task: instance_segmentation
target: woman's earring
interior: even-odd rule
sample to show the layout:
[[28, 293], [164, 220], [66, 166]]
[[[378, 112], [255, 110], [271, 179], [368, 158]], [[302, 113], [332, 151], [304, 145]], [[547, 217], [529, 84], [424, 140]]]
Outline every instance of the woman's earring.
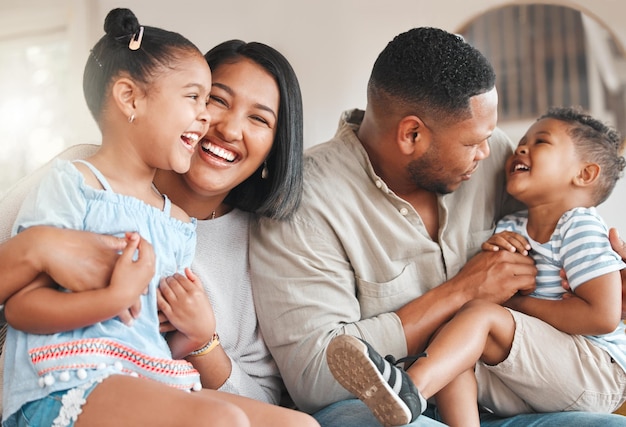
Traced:
[[263, 179], [267, 179], [269, 172], [267, 166], [267, 162], [265, 161], [263, 165], [263, 168], [261, 174], [261, 178]]
[[131, 123], [133, 123], [135, 119], [135, 115], [133, 114], [131, 114], [128, 118], [128, 122]]

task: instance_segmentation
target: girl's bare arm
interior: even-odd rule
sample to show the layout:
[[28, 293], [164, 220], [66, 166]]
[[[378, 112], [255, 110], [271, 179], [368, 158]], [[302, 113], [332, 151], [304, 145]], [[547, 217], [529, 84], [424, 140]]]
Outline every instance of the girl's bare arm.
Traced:
[[[82, 327], [114, 317], [134, 303], [145, 289], [154, 273], [154, 255], [151, 245], [139, 237], [136, 233], [128, 234], [126, 248], [117, 259], [113, 273], [110, 277], [110, 286], [81, 292], [60, 292], [48, 274], [40, 274], [29, 284], [10, 297], [5, 306], [5, 315], [9, 323], [15, 328], [34, 333], [53, 333]], [[133, 262], [133, 255], [137, 249], [139, 252], [139, 258]]]

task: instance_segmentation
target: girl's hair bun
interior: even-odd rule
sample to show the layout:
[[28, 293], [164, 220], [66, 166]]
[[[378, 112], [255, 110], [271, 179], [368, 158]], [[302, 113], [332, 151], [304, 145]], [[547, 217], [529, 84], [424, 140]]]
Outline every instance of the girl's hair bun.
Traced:
[[137, 18], [131, 10], [124, 8], [117, 8], [110, 11], [105, 18], [104, 26], [104, 30], [106, 34], [116, 39], [118, 39], [131, 36], [139, 31], [140, 26]]

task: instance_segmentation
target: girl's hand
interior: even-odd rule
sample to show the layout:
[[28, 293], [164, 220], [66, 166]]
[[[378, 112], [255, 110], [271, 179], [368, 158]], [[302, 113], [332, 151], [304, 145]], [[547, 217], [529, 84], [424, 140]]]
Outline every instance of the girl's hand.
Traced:
[[149, 284], [155, 273], [155, 256], [153, 248], [151, 244], [136, 233], [127, 233], [126, 238], [127, 244], [117, 261], [114, 268], [109, 288], [115, 297], [120, 300], [125, 310], [129, 308], [136, 307], [137, 301], [141, 295], [147, 291]]
[[527, 255], [531, 247], [525, 237], [517, 233], [509, 231], [504, 231], [492, 235], [486, 242], [482, 244], [482, 249], [485, 251], [497, 251], [501, 249], [513, 252], [517, 252], [523, 255]]
[[184, 335], [189, 342], [189, 348], [194, 349], [202, 346], [212, 338], [216, 328], [215, 316], [210, 302], [199, 279], [191, 270], [187, 268], [184, 275], [178, 274], [162, 279], [157, 294], [157, 304], [162, 321], [161, 332], [167, 332], [176, 329], [178, 333]]

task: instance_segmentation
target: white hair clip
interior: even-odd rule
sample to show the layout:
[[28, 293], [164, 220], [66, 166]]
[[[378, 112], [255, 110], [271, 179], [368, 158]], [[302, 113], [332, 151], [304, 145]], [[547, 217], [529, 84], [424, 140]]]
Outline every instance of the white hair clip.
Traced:
[[135, 33], [131, 38], [129, 44], [129, 49], [134, 51], [139, 49], [141, 45], [142, 40], [144, 31], [144, 27], [140, 26], [138, 33]]

